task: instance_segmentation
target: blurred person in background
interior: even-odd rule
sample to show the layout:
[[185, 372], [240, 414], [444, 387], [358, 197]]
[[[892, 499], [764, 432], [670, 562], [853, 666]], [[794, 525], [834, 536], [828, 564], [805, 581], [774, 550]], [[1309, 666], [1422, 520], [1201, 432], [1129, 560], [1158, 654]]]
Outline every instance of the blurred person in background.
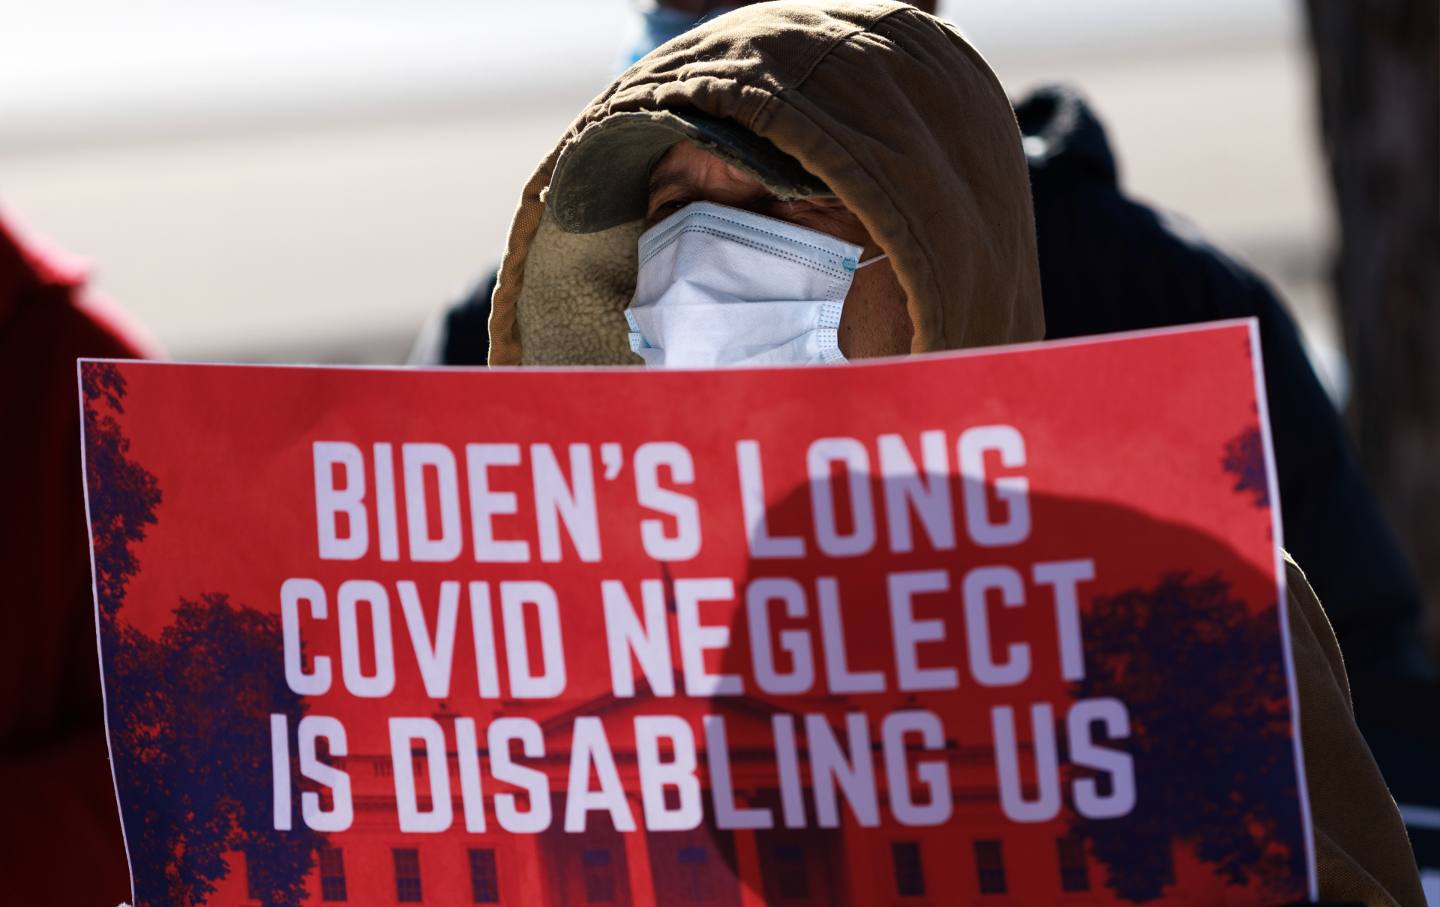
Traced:
[[[1104, 136], [1072, 96], [1052, 92], [1020, 106], [1031, 127], [1023, 137], [999, 85], [980, 57], [947, 25], [902, 3], [767, 4], [712, 19], [640, 59], [588, 108], [526, 186], [490, 301], [490, 365], [614, 365], [642, 359], [652, 365], [831, 361], [1041, 339], [1050, 308], [1063, 302], [1097, 313], [1082, 324], [1104, 330], [1259, 313], [1278, 367], [1292, 369], [1289, 396], [1270, 389], [1274, 417], [1304, 437], [1335, 428], [1334, 450], [1345, 451], [1332, 414], [1273, 295], [1232, 263], [1119, 196]], [[1331, 625], [1294, 561], [1287, 563], [1290, 622], [1321, 897], [1333, 901], [1421, 904], [1420, 884], [1401, 819], [1353, 718], [1345, 670]], [[763, 285], [798, 248], [826, 250], [854, 274], [835, 325], [823, 318], [797, 332], [777, 319], [724, 308], [727, 299], [771, 299]], [[673, 273], [642, 253], [657, 235], [692, 222], [713, 251], [675, 260], [697, 273]], [[1050, 270], [1037, 261], [1035, 213], [1048, 205], [1060, 231], [1105, 228], [1093, 241], [1053, 251]], [[1064, 194], [1032, 202], [1029, 183], [1068, 177]], [[726, 268], [756, 242], [778, 247], [774, 258]], [[667, 305], [672, 286], [715, 297], [704, 304]], [[1353, 555], [1344, 528], [1322, 545], [1343, 562]], [[1144, 263], [1123, 251], [1135, 236], [1147, 239]], [[1300, 481], [1291, 503], [1306, 515], [1308, 480]], [[1076, 281], [1069, 294], [1052, 286], [1044, 280]], [[1334, 487], [1333, 475], [1315, 486], [1318, 495]]]
[[115, 904], [129, 895], [129, 880], [114, 788], [109, 768], [99, 674], [87, 526], [83, 499], [76, 358], [141, 358], [154, 351], [151, 342], [120, 312], [86, 287], [86, 266], [55, 248], [23, 233], [14, 216], [0, 208], [0, 417], [8, 438], [0, 450], [0, 554], [8, 592], [5, 630], [0, 638], [0, 775], [5, 787], [5, 807], [0, 812], [0, 872], [4, 877], [4, 903], [22, 905]]
[[[1402, 782], [1402, 799], [1440, 808], [1440, 785], [1430, 767], [1440, 750], [1440, 728], [1407, 719], [1417, 706], [1433, 713], [1440, 704], [1440, 690], [1424, 651], [1421, 630], [1421, 596], [1413, 574], [1362, 475], [1342, 421], [1309, 360], [1293, 318], [1264, 279], [1204, 239], [1191, 225], [1130, 198], [1121, 187], [1120, 168], [1101, 122], [1074, 87], [1043, 87], [1014, 102], [1031, 179], [1047, 340], [1245, 317], [1258, 318], [1280, 495], [1285, 546], [1304, 566], [1340, 642], [1353, 685], [1360, 727], [1379, 742], [1375, 752], [1387, 776]], [[432, 320], [415, 344], [412, 365], [485, 365], [489, 355], [488, 326], [497, 273], [492, 267], [463, 298]], [[626, 66], [705, 21], [749, 3], [712, 0], [664, 0], [643, 9], [637, 43], [621, 56]], [[933, 14], [934, 1], [912, 4]]]

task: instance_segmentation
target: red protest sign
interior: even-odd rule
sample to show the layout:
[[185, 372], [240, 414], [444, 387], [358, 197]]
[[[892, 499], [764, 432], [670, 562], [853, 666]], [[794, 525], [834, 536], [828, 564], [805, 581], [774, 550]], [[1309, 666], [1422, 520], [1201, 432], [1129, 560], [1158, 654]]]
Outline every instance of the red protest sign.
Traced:
[[1312, 892], [1313, 867], [1284, 618], [1273, 478], [1253, 323], [1232, 323], [1177, 331], [825, 368], [707, 372], [612, 370], [415, 371], [81, 362], [88, 492], [110, 744], [138, 904], [183, 903], [866, 904], [921, 897], [944, 903], [1002, 894], [1030, 904], [1084, 893], [1093, 902], [1277, 904]]

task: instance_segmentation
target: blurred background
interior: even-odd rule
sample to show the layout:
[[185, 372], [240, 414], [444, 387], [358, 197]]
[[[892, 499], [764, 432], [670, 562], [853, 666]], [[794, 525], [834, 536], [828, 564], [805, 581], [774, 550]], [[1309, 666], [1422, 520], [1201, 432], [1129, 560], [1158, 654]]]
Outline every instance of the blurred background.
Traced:
[[[522, 183], [586, 101], [608, 83], [638, 29], [634, 0], [156, 0], [119, 4], [105, 0], [48, 0], [10, 6], [0, 30], [0, 199], [40, 233], [96, 262], [96, 285], [135, 314], [176, 358], [313, 362], [399, 362], [425, 318], [459, 294], [500, 251]], [[1098, 0], [1077, 4], [1054, 0], [940, 3], [988, 58], [1013, 96], [1043, 81], [1064, 80], [1080, 86], [1109, 128], [1132, 193], [1187, 217], [1276, 282], [1297, 312], [1329, 378], [1338, 378], [1337, 337], [1324, 289], [1326, 255], [1334, 234], [1316, 129], [1303, 11], [1293, 0]]]
[[[253, 362], [401, 363], [427, 320], [463, 295], [498, 258], [522, 185], [580, 108], [612, 78], [641, 31], [634, 0], [0, 0], [0, 206], [33, 230], [94, 263], [91, 284], [132, 313], [174, 359]], [[938, 13], [961, 26], [1015, 97], [1051, 81], [1077, 86], [1106, 125], [1129, 195], [1182, 216], [1270, 281], [1290, 308], [1328, 393], [1347, 414], [1360, 462], [1417, 573], [1428, 604], [1431, 653], [1440, 648], [1440, 186], [1440, 75], [1435, 0], [1165, 0], [941, 0]], [[1440, 790], [1434, 803], [1406, 813], [1413, 835], [1432, 833], [1440, 855]], [[1431, 903], [1440, 906], [1440, 870], [1425, 876]]]

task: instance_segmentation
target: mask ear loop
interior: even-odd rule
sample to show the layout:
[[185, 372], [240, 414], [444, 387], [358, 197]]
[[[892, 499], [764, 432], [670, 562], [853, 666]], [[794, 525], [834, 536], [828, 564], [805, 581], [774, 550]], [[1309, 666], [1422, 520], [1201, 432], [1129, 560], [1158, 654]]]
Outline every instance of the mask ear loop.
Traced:
[[844, 258], [841, 265], [848, 271], [853, 272], [888, 258], [888, 253], [882, 253], [864, 261], [858, 261], [853, 258]]

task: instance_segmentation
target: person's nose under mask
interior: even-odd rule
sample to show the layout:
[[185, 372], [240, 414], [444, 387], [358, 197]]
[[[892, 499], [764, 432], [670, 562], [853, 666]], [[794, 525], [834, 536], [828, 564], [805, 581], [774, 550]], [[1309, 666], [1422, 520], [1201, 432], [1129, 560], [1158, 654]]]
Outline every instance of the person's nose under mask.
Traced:
[[885, 258], [883, 254], [861, 262], [862, 247], [815, 230], [731, 207], [703, 201], [691, 203], [640, 236], [636, 292], [626, 312], [632, 349], [651, 367], [706, 367], [844, 362], [837, 334], [844, 301], [856, 270]]

